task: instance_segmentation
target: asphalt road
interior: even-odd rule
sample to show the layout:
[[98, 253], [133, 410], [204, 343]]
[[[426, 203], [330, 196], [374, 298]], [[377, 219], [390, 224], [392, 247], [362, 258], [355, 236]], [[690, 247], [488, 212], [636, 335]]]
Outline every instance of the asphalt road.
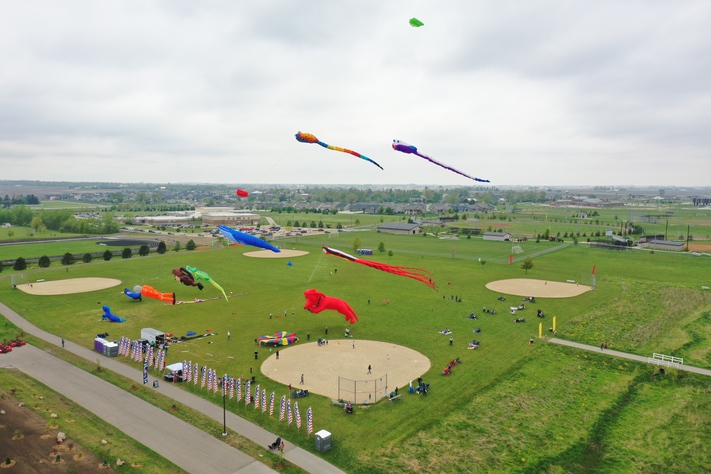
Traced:
[[[7, 354], [0, 355], [0, 368], [11, 365], [19, 369], [116, 426], [128, 435], [167, 458], [188, 472], [203, 473], [248, 473], [275, 472], [262, 463], [185, 422], [114, 386], [47, 353], [28, 345]], [[190, 407], [219, 422], [223, 423], [223, 408], [218, 405], [161, 380], [157, 389], [162, 394]], [[345, 472], [315, 455], [290, 443], [285, 439], [284, 458], [308, 472], [329, 474]], [[92, 362], [100, 359], [102, 367], [141, 383], [144, 377], [141, 371], [67, 340], [64, 349]], [[278, 436], [232, 413], [227, 411], [227, 428], [265, 447], [273, 442]], [[25, 332], [56, 345], [61, 350], [61, 338], [36, 327], [0, 302], [0, 313]], [[121, 417], [131, 420], [129, 424], [123, 423]], [[151, 386], [156, 377], [148, 377]], [[205, 445], [197, 448], [197, 439]], [[214, 459], [213, 463], [205, 462], [206, 458]], [[221, 457], [229, 461], [222, 462]]]

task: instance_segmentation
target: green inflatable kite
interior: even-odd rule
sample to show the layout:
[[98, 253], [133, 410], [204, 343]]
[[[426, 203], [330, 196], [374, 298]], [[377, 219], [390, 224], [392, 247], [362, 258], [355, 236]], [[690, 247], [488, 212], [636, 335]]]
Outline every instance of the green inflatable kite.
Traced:
[[203, 281], [211, 284], [221, 291], [227, 302], [228, 300], [227, 296], [223, 288], [212, 279], [209, 274], [203, 271], [190, 266], [186, 266], [186, 269], [194, 276], [195, 280], [199, 281]]

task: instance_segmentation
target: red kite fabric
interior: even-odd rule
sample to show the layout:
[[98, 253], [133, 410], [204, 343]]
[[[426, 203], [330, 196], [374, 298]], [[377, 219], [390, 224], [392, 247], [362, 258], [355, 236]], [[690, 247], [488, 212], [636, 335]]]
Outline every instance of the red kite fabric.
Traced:
[[432, 276], [428, 271], [420, 268], [403, 266], [394, 266], [372, 261], [357, 258], [339, 250], [324, 246], [323, 251], [328, 254], [336, 256], [352, 262], [358, 263], [364, 265], [383, 271], [417, 280], [436, 290], [437, 288]]
[[358, 317], [348, 303], [340, 299], [328, 296], [314, 289], [309, 289], [304, 292], [306, 302], [303, 308], [313, 313], [317, 314], [325, 310], [334, 310], [344, 315], [346, 320], [351, 324], [353, 324], [358, 321]]
[[242, 197], [248, 197], [249, 195], [250, 194], [246, 191], [241, 189], [237, 189], [236, 194], [237, 196]]

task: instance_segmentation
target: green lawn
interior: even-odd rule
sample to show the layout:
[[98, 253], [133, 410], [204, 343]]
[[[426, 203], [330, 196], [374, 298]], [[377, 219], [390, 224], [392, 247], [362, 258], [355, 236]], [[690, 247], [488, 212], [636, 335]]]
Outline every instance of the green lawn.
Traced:
[[[367, 231], [282, 240], [280, 246], [310, 251], [307, 256], [290, 259], [294, 266], [288, 267], [285, 259], [252, 259], [241, 255], [252, 248], [239, 247], [112, 260], [108, 265], [79, 264], [68, 272], [52, 268], [32, 278], [57, 279], [97, 276], [121, 279], [122, 286], [90, 293], [36, 298], [0, 283], [0, 299], [45, 330], [90, 347], [96, 333], [107, 331], [117, 340], [123, 334], [135, 340], [143, 327], [153, 327], [179, 335], [191, 330], [233, 334], [229, 344], [225, 337], [206, 338], [175, 347], [190, 353], [170, 352], [168, 363], [187, 359], [236, 376], [248, 373], [256, 349], [264, 361], [269, 349], [256, 347], [253, 340], [257, 335], [283, 330], [320, 335], [326, 325], [336, 335], [348, 325], [340, 314], [326, 312], [316, 315], [303, 311], [303, 291], [311, 287], [348, 301], [361, 320], [350, 329], [357, 339], [371, 339], [406, 345], [427, 355], [433, 368], [423, 377], [432, 384], [428, 397], [405, 395], [401, 404], [381, 403], [347, 416], [323, 397], [313, 395], [300, 404], [303, 418], [308, 405], [314, 408], [314, 429], [332, 431], [335, 447], [322, 456], [348, 472], [610, 472], [629, 453], [623, 472], [645, 471], [654, 460], [655, 471], [698, 472], [706, 470], [707, 456], [667, 457], [631, 456], [649, 446], [649, 437], [660, 436], [671, 426], [662, 420], [650, 427], [634, 411], [672, 410], [679, 419], [693, 418], [687, 429], [674, 431], [674, 445], [708, 444], [709, 410], [689, 411], [701, 398], [697, 388], [709, 385], [705, 377], [689, 374], [650, 380], [651, 367], [538, 342], [529, 347], [528, 339], [537, 336], [537, 319], [530, 313], [527, 324], [513, 324], [506, 310], [514, 295], [502, 304], [484, 285], [491, 280], [526, 277], [518, 262], [531, 254], [535, 265], [527, 277], [557, 281], [586, 279], [597, 264], [597, 290], [572, 299], [540, 299], [534, 307], [557, 319], [559, 337], [595, 344], [607, 339], [613, 348], [647, 356], [653, 351], [684, 356], [687, 363], [711, 368], [708, 321], [711, 299], [700, 287], [709, 284], [711, 260], [664, 252], [630, 251], [622, 253], [565, 244], [525, 242], [515, 264], [507, 265], [512, 244], [469, 239], [444, 240], [429, 236], [399, 236]], [[236, 294], [227, 301], [168, 306], [153, 300], [131, 301], [122, 294], [122, 288], [146, 284], [185, 300], [218, 295], [210, 285], [201, 293], [176, 283], [170, 269], [188, 264], [207, 271], [227, 291]], [[388, 251], [367, 258], [392, 264], [422, 267], [432, 272], [440, 290], [435, 291], [418, 282], [325, 255], [319, 249], [324, 244], [351, 253], [354, 239], [361, 238], [361, 247], [376, 249], [382, 241]], [[234, 402], [227, 406], [236, 413], [314, 452], [313, 437]], [[120, 325], [100, 321], [102, 304], [128, 321]], [[281, 398], [287, 387], [262, 377], [261, 386]], [[481, 315], [477, 322], [466, 318], [484, 305], [498, 310], [499, 316]], [[443, 367], [456, 356], [463, 361], [448, 378], [439, 375]], [[448, 326], [454, 333], [456, 344], [452, 348], [438, 332]], [[474, 336], [483, 341], [478, 351], [466, 351], [466, 342]], [[269, 319], [268, 314], [286, 311], [297, 314], [293, 319]], [[672, 395], [677, 389], [689, 395], [682, 404]], [[448, 301], [450, 294], [462, 297], [462, 304]], [[367, 304], [389, 298], [390, 305]], [[471, 333], [476, 326], [483, 329], [481, 336]], [[625, 435], [637, 432], [637, 440]]]
[[[51, 256], [61, 256], [68, 252], [75, 254], [80, 254], [98, 252], [102, 252], [107, 249], [112, 250], [122, 250], [125, 246], [115, 247], [106, 246], [98, 244], [103, 240], [96, 238], [90, 239], [72, 240], [49, 242], [44, 242], [28, 243], [8, 245], [0, 245], [0, 261], [5, 260], [15, 260], [20, 257], [27, 258], [38, 258], [44, 255]], [[137, 248], [141, 245], [129, 245], [128, 248]], [[135, 239], [140, 240], [139, 235]]]

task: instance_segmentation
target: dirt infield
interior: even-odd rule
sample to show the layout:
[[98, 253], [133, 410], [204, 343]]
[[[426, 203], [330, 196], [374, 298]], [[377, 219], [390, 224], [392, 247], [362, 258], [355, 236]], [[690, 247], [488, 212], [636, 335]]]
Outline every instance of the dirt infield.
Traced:
[[[292, 384], [292, 390], [306, 389], [311, 392], [338, 399], [338, 376], [357, 381], [368, 381], [374, 387], [376, 378], [382, 380], [387, 373], [387, 393], [398, 387], [403, 388], [429, 370], [431, 366], [429, 359], [422, 354], [406, 347], [389, 343], [366, 340], [340, 339], [342, 340], [329, 340], [327, 345], [313, 342], [287, 347], [272, 348], [272, 354], [261, 366], [262, 373], [272, 379], [284, 384]], [[347, 397], [343, 390], [340, 397], [362, 404], [368, 396]], [[378, 391], [381, 397], [386, 390], [384, 382], [378, 381]], [[302, 373], [304, 377], [304, 385], [299, 384]], [[372, 366], [372, 373], [368, 374], [368, 365]], [[278, 349], [280, 358], [276, 360], [276, 349]], [[358, 384], [364, 387], [368, 384]]]
[[82, 293], [105, 289], [117, 286], [121, 284], [121, 280], [106, 278], [77, 278], [64, 280], [35, 282], [17, 285], [17, 288], [28, 294], [35, 295], [58, 295]]
[[688, 247], [690, 251], [708, 252], [711, 251], [711, 244], [705, 243], [707, 244], [695, 243], [689, 243]]
[[591, 287], [575, 283], [547, 281], [532, 279], [509, 279], [507, 280], [500, 280], [487, 283], [485, 288], [500, 293], [528, 297], [532, 296], [538, 298], [565, 298], [577, 296], [591, 290]]
[[249, 257], [262, 258], [289, 258], [303, 256], [308, 254], [308, 251], [292, 250], [282, 248], [280, 252], [274, 252], [270, 250], [266, 250], [249, 252], [242, 254]]

